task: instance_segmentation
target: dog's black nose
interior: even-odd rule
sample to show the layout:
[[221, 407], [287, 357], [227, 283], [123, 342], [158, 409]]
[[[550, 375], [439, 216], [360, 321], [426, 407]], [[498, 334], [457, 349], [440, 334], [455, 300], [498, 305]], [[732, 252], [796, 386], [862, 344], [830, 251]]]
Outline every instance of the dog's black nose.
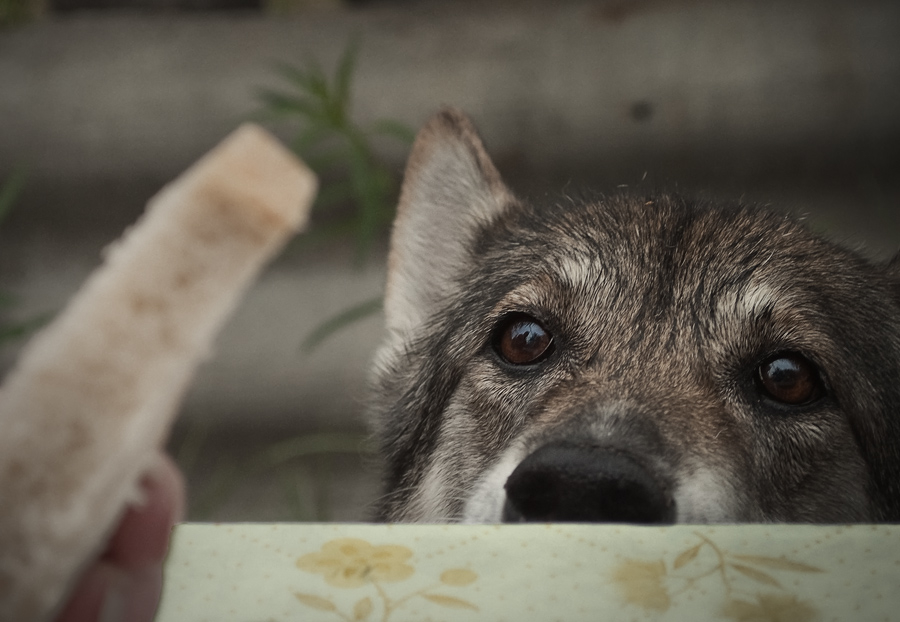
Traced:
[[509, 477], [505, 485], [507, 499], [503, 514], [503, 522], [611, 522], [661, 524], [674, 522], [674, 503], [662, 484], [632, 458], [614, 451], [567, 442], [555, 442], [543, 446], [524, 459]]

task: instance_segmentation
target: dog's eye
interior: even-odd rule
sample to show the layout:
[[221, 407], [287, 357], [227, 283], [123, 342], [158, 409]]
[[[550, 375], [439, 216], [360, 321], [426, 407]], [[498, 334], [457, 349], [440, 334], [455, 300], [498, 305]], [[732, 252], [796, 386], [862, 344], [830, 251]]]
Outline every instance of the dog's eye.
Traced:
[[553, 340], [551, 334], [533, 317], [523, 314], [514, 314], [504, 319], [498, 326], [494, 339], [494, 348], [501, 358], [508, 363], [515, 365], [526, 365], [538, 363], [551, 353], [553, 349]]
[[821, 379], [818, 370], [814, 364], [798, 353], [789, 352], [777, 354], [765, 360], [757, 369], [759, 386], [772, 399], [778, 402], [789, 405], [801, 405], [809, 403], [821, 397], [823, 389]]

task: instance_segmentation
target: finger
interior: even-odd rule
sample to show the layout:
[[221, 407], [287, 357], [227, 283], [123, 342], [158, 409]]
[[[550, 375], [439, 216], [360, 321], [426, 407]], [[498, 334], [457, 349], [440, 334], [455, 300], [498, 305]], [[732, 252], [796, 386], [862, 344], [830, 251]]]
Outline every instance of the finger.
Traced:
[[[159, 563], [147, 567], [141, 570], [135, 571], [131, 574], [127, 590], [124, 593], [124, 605], [118, 610], [122, 612], [121, 618], [116, 618], [114, 622], [152, 622], [156, 616], [163, 590], [163, 564]], [[101, 622], [107, 622], [101, 619]]]
[[124, 515], [116, 532], [111, 539], [103, 559], [125, 570], [134, 570], [161, 563], [166, 554], [173, 525], [182, 518], [185, 501], [185, 489], [183, 477], [169, 456], [160, 455], [157, 461], [141, 482], [144, 499], [142, 504], [129, 507]]
[[152, 622], [156, 613], [162, 590], [162, 565], [158, 564], [127, 573], [107, 562], [98, 562], [85, 573], [71, 599], [57, 618], [57, 622]]
[[57, 618], [57, 622], [94, 622], [99, 620], [106, 595], [111, 585], [120, 579], [116, 572], [111, 566], [98, 563], [91, 567], [81, 578], [73, 592], [71, 598], [61, 613]]
[[185, 500], [184, 479], [170, 458], [161, 455], [140, 483], [145, 500], [142, 504], [128, 508], [111, 540], [103, 557], [86, 571], [72, 593], [72, 597], [58, 618], [58, 622], [116, 622], [120, 620], [131, 622], [151, 622], [162, 590], [162, 562], [166, 553], [172, 526], [182, 517]]

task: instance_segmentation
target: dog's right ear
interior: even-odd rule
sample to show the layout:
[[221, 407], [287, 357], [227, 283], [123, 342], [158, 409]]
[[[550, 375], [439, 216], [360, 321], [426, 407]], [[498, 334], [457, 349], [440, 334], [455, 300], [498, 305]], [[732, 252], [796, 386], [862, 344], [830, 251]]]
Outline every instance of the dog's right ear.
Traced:
[[473, 125], [463, 113], [454, 109], [446, 109], [433, 116], [418, 134], [408, 161], [391, 239], [385, 300], [386, 324], [391, 335], [407, 335], [447, 299], [454, 278], [465, 264], [470, 244], [480, 227], [487, 224], [514, 200], [487, 154]]

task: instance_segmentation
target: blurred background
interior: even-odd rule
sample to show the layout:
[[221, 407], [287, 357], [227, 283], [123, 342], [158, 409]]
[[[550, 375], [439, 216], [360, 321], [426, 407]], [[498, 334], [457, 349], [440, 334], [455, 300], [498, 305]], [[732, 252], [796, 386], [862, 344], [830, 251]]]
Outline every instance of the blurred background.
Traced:
[[404, 0], [0, 0], [0, 374], [8, 370], [28, 333], [58, 311], [100, 260], [102, 249], [142, 212], [146, 200], [244, 120], [258, 120], [277, 133], [319, 171], [324, 183], [311, 228], [278, 258], [248, 295], [189, 393], [168, 447], [189, 476], [191, 520], [363, 520], [378, 491], [378, 468], [364, 425], [366, 369], [382, 330], [377, 301], [383, 286], [386, 236], [406, 153], [414, 130], [442, 105], [460, 106], [474, 118], [502, 174], [523, 196], [588, 187], [611, 193], [622, 186], [768, 204], [806, 217], [811, 226], [880, 260], [900, 249], [900, 8], [896, 0], [505, 0], [497, 2]]

